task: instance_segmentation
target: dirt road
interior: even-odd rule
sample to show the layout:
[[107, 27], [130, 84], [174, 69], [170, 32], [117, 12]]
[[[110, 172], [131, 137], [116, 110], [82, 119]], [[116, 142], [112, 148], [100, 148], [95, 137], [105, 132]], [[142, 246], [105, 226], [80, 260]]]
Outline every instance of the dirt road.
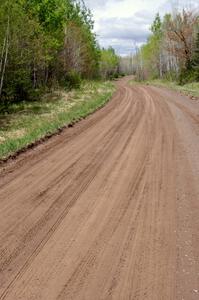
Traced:
[[129, 87], [128, 82], [129, 78], [118, 81], [118, 90], [108, 105], [74, 127], [66, 130], [46, 143], [22, 155], [14, 162], [8, 164], [1, 170], [0, 181], [0, 299], [13, 300], [56, 300], [66, 300], [71, 299], [86, 300], [111, 299], [186, 300], [199, 299], [199, 102], [191, 100], [176, 93], [155, 87], [143, 86]]

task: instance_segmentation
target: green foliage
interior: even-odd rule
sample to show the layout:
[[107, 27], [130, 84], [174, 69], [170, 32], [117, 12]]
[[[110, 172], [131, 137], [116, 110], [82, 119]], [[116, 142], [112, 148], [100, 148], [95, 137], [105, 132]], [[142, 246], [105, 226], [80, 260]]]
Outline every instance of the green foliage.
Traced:
[[199, 31], [197, 31], [194, 46], [194, 48], [191, 61], [190, 60], [190, 64], [186, 65], [181, 71], [179, 76], [179, 80], [178, 80], [180, 85], [185, 85], [186, 83], [190, 83], [195, 81], [199, 81]]
[[183, 84], [194, 81], [199, 80], [199, 31], [195, 36], [194, 34], [195, 30], [199, 25], [198, 17], [191, 11], [182, 10], [175, 15], [166, 14], [161, 21], [160, 14], [157, 14], [151, 27], [152, 34], [149, 37], [147, 41], [137, 52], [134, 58], [136, 62], [137, 66], [136, 74], [138, 79], [142, 80], [147, 79], [154, 79], [163, 78], [171, 80], [177, 80], [179, 84], [183, 85]]
[[159, 13], [158, 13], [155, 18], [151, 27], [151, 31], [156, 38], [160, 39], [162, 35], [162, 23]]
[[78, 88], [76, 89], [80, 88], [81, 84], [81, 78], [80, 74], [73, 70], [69, 72], [66, 77], [66, 84], [69, 89], [74, 88]]
[[[154, 80], [152, 80], [145, 82], [148, 84], [162, 87], [166, 87], [174, 90], [177, 91], [183, 92], [185, 94], [192, 97], [199, 97], [199, 82], [195, 82], [187, 83], [183, 85], [179, 85], [177, 81], [171, 80], [173, 81], [158, 79]], [[132, 84], [135, 84], [133, 81]]]
[[107, 48], [109, 49], [103, 49], [101, 50], [100, 67], [100, 73], [103, 78], [109, 78], [111, 79], [117, 77], [118, 75], [119, 59], [115, 52], [115, 50], [111, 47]]
[[140, 67], [143, 68], [141, 78], [144, 79], [147, 77], [154, 78], [158, 77], [160, 73], [159, 68], [160, 60], [159, 60], [161, 48], [162, 36], [163, 36], [162, 29], [162, 22], [159, 14], [157, 14], [151, 27], [151, 31], [152, 33], [149, 37], [146, 44], [143, 45], [140, 49], [140, 51], [137, 58], [142, 66]]
[[0, 93], [1, 101], [6, 102], [20, 101], [23, 99], [34, 99], [49, 89], [56, 88], [60, 85], [71, 88], [73, 85], [79, 87], [82, 78], [93, 78], [99, 76], [99, 69], [101, 53], [93, 29], [93, 24], [92, 15], [89, 9], [85, 6], [84, 1], [68, 0], [0, 0], [0, 80], [3, 84]]
[[111, 97], [115, 89], [111, 82], [91, 81], [85, 81], [81, 84], [81, 88], [67, 94], [64, 90], [61, 94], [50, 94], [49, 97], [45, 97], [43, 100], [31, 102], [25, 101], [11, 104], [10, 106], [4, 109], [4, 113], [0, 112], [0, 160], [28, 145], [37, 140], [46, 136], [46, 135], [55, 133], [60, 128], [66, 125], [85, 117], [104, 105]]
[[195, 81], [194, 80], [194, 76], [195, 78], [193, 70], [189, 68], [184, 68], [182, 69], [181, 70], [178, 77], [178, 83], [179, 85], [183, 85], [189, 82]]
[[193, 72], [195, 80], [199, 81], [199, 30], [196, 35], [196, 40], [194, 50], [192, 62]]

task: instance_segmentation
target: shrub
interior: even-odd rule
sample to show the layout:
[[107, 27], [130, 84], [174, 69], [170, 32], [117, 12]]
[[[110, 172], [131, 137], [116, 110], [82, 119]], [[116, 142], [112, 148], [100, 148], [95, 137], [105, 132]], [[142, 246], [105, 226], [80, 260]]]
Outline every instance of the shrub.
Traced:
[[80, 88], [82, 80], [81, 77], [81, 75], [77, 72], [73, 70], [74, 71], [71, 71], [67, 74], [65, 79], [66, 85], [66, 87], [70, 89], [75, 88]]

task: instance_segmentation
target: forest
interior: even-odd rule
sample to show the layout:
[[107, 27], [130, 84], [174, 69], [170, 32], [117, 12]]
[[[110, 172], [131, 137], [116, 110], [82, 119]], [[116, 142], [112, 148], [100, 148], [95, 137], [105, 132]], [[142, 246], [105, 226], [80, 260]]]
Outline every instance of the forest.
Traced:
[[157, 14], [153, 23], [151, 26], [151, 34], [146, 43], [139, 48], [136, 49], [136, 53], [134, 56], [134, 69], [138, 80], [161, 79], [175, 81], [182, 85], [191, 82], [199, 82], [199, 14], [191, 10], [184, 9], [181, 11], [176, 11], [171, 14], [165, 14], [163, 18], [161, 18], [159, 13]]
[[65, 88], [78, 87], [82, 79], [91, 79], [112, 77], [117, 73], [118, 67], [118, 58], [113, 48], [100, 49], [96, 36], [93, 30], [93, 21], [91, 12], [86, 6], [84, 1], [66, 0], [0, 0], [0, 95], [1, 103], [11, 103], [16, 101], [37, 99], [40, 96], [50, 90], [59, 88], [60, 86]]

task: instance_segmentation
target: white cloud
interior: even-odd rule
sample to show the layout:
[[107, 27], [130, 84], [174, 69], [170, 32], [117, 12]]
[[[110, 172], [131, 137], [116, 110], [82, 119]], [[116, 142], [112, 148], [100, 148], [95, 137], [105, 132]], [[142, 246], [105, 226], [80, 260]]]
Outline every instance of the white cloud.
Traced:
[[141, 44], [145, 42], [150, 32], [149, 28], [157, 12], [163, 15], [167, 12], [171, 11], [178, 7], [182, 6], [186, 7], [199, 8], [199, 0], [85, 0], [86, 5], [92, 10], [95, 22], [95, 28], [100, 44], [104, 47], [113, 46], [119, 54], [124, 55], [133, 52], [134, 47], [134, 43]]

